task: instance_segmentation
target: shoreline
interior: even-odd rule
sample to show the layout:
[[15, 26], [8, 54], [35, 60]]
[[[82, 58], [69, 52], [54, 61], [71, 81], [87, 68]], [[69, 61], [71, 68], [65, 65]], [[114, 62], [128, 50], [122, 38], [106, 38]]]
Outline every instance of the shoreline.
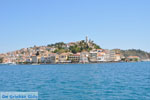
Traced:
[[[42, 64], [35, 63], [33, 64], [8, 64], [0, 63], [0, 65], [60, 65], [73, 64], [103, 64], [116, 63], [137, 63], [135, 62], [129, 62], [119, 61], [117, 62], [99, 62], [95, 63], [97, 62], [93, 63], [95, 62], [91, 63], [92, 62], [88, 63], [56, 63]], [[137, 61], [140, 62], [150, 62], [150, 61]]]

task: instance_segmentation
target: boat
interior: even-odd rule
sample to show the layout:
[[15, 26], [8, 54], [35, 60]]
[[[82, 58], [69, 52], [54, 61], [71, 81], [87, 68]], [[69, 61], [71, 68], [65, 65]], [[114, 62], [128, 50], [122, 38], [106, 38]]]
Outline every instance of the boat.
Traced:
[[10, 62], [6, 63], [3, 63], [3, 65], [16, 65], [16, 63], [14, 62]]
[[41, 65], [39, 64], [33, 63], [32, 65]]

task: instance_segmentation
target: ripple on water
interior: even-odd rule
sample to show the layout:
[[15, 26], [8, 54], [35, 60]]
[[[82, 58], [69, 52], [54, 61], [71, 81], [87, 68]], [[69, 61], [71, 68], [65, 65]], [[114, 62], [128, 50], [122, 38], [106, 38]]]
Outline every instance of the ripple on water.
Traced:
[[102, 100], [118, 100], [123, 99], [123, 100], [127, 99], [140, 100], [150, 100], [150, 62], [143, 62], [141, 63], [126, 63], [92, 64], [79, 64], [57, 65], [39, 65], [35, 66], [29, 65], [20, 66], [22, 65], [10, 66], [0, 66], [0, 90], [3, 91], [30, 91], [30, 92], [34, 91], [34, 92], [38, 91], [39, 93], [39, 100]]

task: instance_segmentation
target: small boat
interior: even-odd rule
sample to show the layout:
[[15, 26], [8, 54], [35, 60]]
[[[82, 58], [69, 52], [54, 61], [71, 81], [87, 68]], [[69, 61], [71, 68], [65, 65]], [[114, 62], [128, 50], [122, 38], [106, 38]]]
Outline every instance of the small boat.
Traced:
[[16, 63], [14, 62], [10, 62], [6, 63], [3, 63], [3, 65], [16, 65]]
[[33, 63], [32, 65], [41, 65], [39, 64]]

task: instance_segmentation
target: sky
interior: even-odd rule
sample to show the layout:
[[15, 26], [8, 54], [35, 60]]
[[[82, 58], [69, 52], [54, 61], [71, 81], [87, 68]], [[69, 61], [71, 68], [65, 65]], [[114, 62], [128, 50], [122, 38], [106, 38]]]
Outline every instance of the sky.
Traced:
[[67, 43], [69, 42], [73, 42], [85, 39], [85, 36], [87, 36], [100, 46], [105, 49], [112, 49], [116, 48], [125, 49], [141, 49], [150, 52], [150, 45], [149, 47], [150, 39], [150, 0], [0, 0], [0, 53], [3, 53], [23, 48], [31, 47], [35, 45], [39, 46], [53, 43], [58, 42], [63, 42]]

